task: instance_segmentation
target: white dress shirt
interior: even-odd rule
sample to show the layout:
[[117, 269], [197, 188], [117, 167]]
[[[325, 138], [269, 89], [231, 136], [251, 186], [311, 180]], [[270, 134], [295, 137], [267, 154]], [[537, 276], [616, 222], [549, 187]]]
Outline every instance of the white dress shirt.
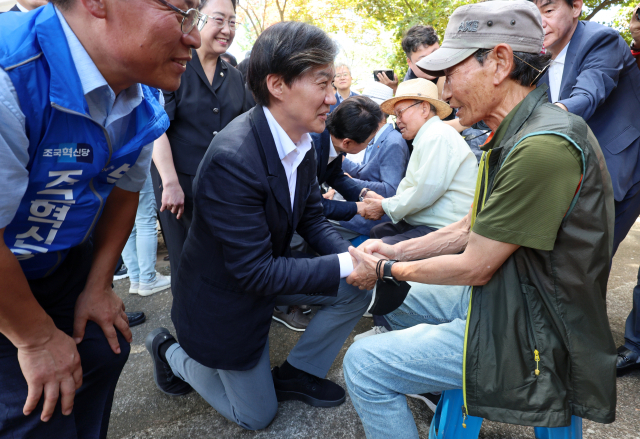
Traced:
[[568, 47], [570, 43], [568, 43], [554, 60], [552, 60], [549, 69], [549, 90], [552, 101], [554, 103], [558, 101], [561, 85], [564, 68], [564, 64], [567, 52]]
[[[277, 151], [285, 172], [288, 184], [292, 211], [294, 207], [295, 193], [297, 178], [297, 169], [306, 154], [310, 149], [312, 145], [311, 137], [307, 132], [303, 135], [299, 142], [295, 143], [292, 140], [272, 115], [268, 108], [263, 106], [263, 109], [271, 132], [273, 136]], [[349, 276], [353, 270], [353, 264], [351, 256], [347, 251], [338, 255], [340, 266], [340, 277], [343, 278]]]

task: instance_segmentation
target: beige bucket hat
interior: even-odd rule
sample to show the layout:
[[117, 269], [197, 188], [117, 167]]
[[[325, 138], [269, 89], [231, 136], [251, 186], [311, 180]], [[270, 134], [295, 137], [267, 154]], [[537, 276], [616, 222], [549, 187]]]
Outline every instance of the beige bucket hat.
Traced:
[[423, 78], [419, 78], [402, 82], [398, 87], [395, 98], [388, 99], [381, 104], [381, 109], [387, 114], [394, 115], [394, 105], [398, 102], [404, 100], [421, 100], [430, 102], [436, 108], [438, 117], [443, 119], [450, 115], [452, 111], [451, 107], [445, 102], [438, 99], [438, 90], [436, 85], [432, 82]]

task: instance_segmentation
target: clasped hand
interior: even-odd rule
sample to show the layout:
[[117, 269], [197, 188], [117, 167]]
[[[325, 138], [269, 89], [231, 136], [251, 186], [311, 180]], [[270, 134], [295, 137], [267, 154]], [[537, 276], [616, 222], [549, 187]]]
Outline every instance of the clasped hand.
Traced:
[[346, 279], [349, 284], [359, 287], [362, 290], [372, 290], [378, 278], [376, 272], [376, 267], [380, 259], [395, 259], [395, 251], [393, 246], [384, 243], [380, 240], [374, 239], [370, 239], [361, 244], [357, 249], [352, 247], [348, 249], [355, 262], [353, 271]]

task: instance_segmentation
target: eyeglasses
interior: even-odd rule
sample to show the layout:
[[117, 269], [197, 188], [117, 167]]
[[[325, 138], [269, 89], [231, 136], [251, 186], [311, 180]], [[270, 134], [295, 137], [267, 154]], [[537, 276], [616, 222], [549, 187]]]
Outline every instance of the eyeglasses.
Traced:
[[242, 25], [242, 23], [238, 22], [237, 22], [235, 18], [230, 18], [226, 20], [221, 17], [217, 17], [211, 16], [208, 18], [210, 19], [213, 26], [220, 29], [224, 28], [226, 22], [228, 23], [229, 27], [230, 30], [234, 31], [237, 27]]
[[337, 74], [336, 73], [335, 78], [349, 77], [351, 75], [348, 73], [339, 73], [341, 74]]
[[184, 34], [188, 34], [192, 31], [194, 27], [197, 27], [198, 31], [202, 30], [207, 22], [208, 16], [199, 12], [197, 9], [192, 8], [186, 11], [186, 12], [182, 10], [171, 4], [165, 0], [157, 0], [177, 13], [181, 14], [183, 17], [181, 24], [181, 30]]
[[405, 108], [398, 111], [393, 110], [396, 117], [396, 119], [401, 119], [403, 113], [410, 108], [420, 104], [423, 102], [422, 101], [418, 102], [417, 102]]
[[[525, 61], [514, 53], [513, 56], [533, 69], [538, 72], [538, 74], [532, 81], [529, 85], [529, 87], [531, 87], [537, 84], [538, 80], [544, 75], [549, 68], [551, 64], [551, 63], [547, 64], [543, 69], [539, 69], [533, 66]], [[495, 49], [490, 49], [483, 52], [481, 56], [484, 56], [494, 50]]]

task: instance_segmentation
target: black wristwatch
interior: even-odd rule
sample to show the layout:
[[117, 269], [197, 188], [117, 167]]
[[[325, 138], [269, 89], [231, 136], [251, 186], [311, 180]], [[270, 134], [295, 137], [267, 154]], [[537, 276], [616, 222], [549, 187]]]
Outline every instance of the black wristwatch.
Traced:
[[395, 284], [395, 285], [399, 285], [399, 283], [393, 276], [391, 272], [392, 265], [399, 261], [395, 260], [389, 260], [384, 263], [382, 279], [385, 281], [391, 282]]

